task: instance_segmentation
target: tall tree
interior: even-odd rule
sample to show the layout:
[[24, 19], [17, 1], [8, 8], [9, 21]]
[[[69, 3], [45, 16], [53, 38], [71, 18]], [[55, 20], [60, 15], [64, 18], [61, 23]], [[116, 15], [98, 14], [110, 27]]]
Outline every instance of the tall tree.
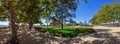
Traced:
[[95, 14], [90, 22], [94, 24], [107, 23], [111, 23], [112, 21], [114, 25], [114, 22], [118, 21], [120, 14], [120, 7], [119, 9], [120, 5], [119, 7], [120, 3], [116, 1], [111, 2], [113, 3], [107, 3], [102, 6], [101, 6], [100, 10], [97, 10], [99, 11]]
[[74, 12], [76, 10], [78, 2], [80, 1], [78, 0], [68, 0], [70, 1], [66, 0], [58, 0], [58, 5], [57, 9], [58, 9], [57, 15], [57, 19], [61, 22], [61, 29], [63, 29], [63, 25], [65, 21], [65, 19], [72, 17], [75, 15]]
[[17, 11], [18, 15], [17, 17], [18, 21], [19, 22], [28, 23], [29, 25], [29, 29], [32, 29], [34, 23], [40, 23], [41, 22], [40, 19], [41, 14], [39, 13], [43, 10], [41, 8], [43, 7], [39, 4], [41, 4], [40, 1], [41, 0], [30, 0], [28, 1], [27, 1], [26, 5], [22, 7], [21, 8], [21, 9]]
[[1, 0], [3, 4], [4, 6], [5, 4], [6, 10], [3, 12], [6, 12], [7, 11], [9, 15], [10, 25], [10, 27], [12, 34], [11, 38], [7, 44], [18, 44], [18, 40], [17, 35], [15, 21], [16, 23], [15, 18], [16, 18], [15, 14], [16, 16], [15, 11], [21, 7], [21, 5], [22, 7], [24, 3], [25, 5], [26, 0]]
[[[27, 4], [21, 8], [20, 10], [17, 11], [18, 14], [18, 17], [17, 17], [18, 20], [17, 20], [18, 22], [28, 23], [29, 24], [29, 29], [31, 29], [34, 23], [41, 23], [41, 20], [40, 19], [47, 19], [47, 21], [50, 15], [50, 8], [51, 8], [51, 3], [50, 0], [43, 1], [43, 0], [31, 0], [27, 2]], [[30, 18], [31, 20], [29, 20]], [[21, 9], [22, 9], [22, 10]], [[27, 21], [26, 21], [27, 20]]]

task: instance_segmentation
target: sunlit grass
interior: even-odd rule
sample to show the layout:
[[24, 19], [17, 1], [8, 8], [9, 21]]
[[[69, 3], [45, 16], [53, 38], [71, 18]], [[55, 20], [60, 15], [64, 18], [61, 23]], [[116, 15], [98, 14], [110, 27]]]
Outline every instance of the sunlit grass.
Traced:
[[76, 28], [72, 26], [64, 26], [64, 27], [63, 31], [60, 26], [49, 26], [47, 29], [46, 26], [41, 26], [40, 28], [50, 33], [51, 35], [56, 36], [69, 37], [75, 37], [79, 35], [80, 34], [84, 34], [82, 35], [87, 34], [94, 32], [95, 31], [91, 28], [86, 28], [76, 27]]

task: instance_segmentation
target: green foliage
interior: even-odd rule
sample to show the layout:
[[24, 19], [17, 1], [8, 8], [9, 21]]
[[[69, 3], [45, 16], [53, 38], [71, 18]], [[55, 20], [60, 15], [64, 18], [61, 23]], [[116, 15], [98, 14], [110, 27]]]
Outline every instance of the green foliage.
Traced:
[[51, 26], [48, 28], [47, 28], [43, 26], [44, 27], [40, 27], [43, 29], [51, 34], [51, 35], [56, 36], [69, 37], [75, 37], [79, 35], [80, 34], [84, 34], [82, 35], [86, 34], [94, 32], [95, 31], [91, 28], [76, 28], [68, 26], [65, 26], [63, 30], [62, 31], [60, 27]]
[[24, 5], [26, 6], [20, 7], [22, 8], [16, 11], [17, 15], [15, 16], [17, 16], [16, 20], [18, 24], [19, 22], [22, 23], [33, 23], [31, 24], [37, 23], [41, 23], [40, 19], [41, 13], [40, 15], [41, 9], [42, 5], [41, 7], [40, 2], [39, 0], [30, 0]]
[[55, 36], [60, 36], [67, 37], [71, 37], [76, 36], [77, 33], [76, 30], [70, 29], [66, 29], [62, 30], [58, 28], [54, 29], [56, 28], [49, 28], [46, 30]]
[[[73, 12], [77, 9], [77, 2], [78, 4], [79, 0], [68, 0], [70, 1], [66, 0], [61, 0], [63, 1], [55, 0], [45, 0], [47, 1], [41, 0], [30, 0], [25, 3], [27, 4], [23, 4], [25, 5], [19, 8], [20, 9], [15, 10], [16, 14], [16, 23], [27, 23], [31, 22], [31, 21], [32, 19], [32, 24], [33, 23], [39, 23], [40, 22], [41, 24], [41, 20], [39, 19], [45, 19], [43, 18], [48, 19], [50, 19], [51, 16], [54, 16], [58, 21], [59, 17], [58, 19], [59, 15], [60, 17], [64, 17], [66, 19], [68, 17], [74, 16], [74, 13], [72, 13], [68, 11], [71, 10]], [[1, 2], [0, 4], [0, 14], [4, 12], [6, 12], [7, 9], [6, 8], [2, 8], [1, 10], [1, 7], [4, 7], [6, 5], [4, 4], [4, 6], [1, 6], [1, 4], [3, 4], [4, 2], [4, 0], [2, 0], [2, 3]], [[21, 0], [10, 0], [10, 4], [13, 6], [17, 5], [20, 1]], [[62, 13], [66, 15], [62, 16], [62, 14], [59, 14], [58, 16], [58, 9], [63, 10], [63, 12]], [[4, 20], [8, 18], [8, 15], [5, 15], [5, 18], [1, 17], [0, 17], [3, 21]], [[58, 2], [62, 3], [60, 4], [63, 5], [64, 8], [57, 7], [59, 6]], [[30, 21], [29, 19], [30, 19], [31, 19]], [[3, 11], [4, 10], [6, 11]]]
[[109, 9], [108, 8], [110, 7], [109, 4], [104, 4], [106, 5], [103, 5], [100, 9], [95, 15], [91, 21], [91, 23], [97, 24], [101, 23], [105, 23], [111, 21], [111, 17], [110, 19], [108, 14], [107, 16], [108, 12]]
[[110, 22], [115, 22], [120, 20], [120, 7], [119, 9], [120, 5], [119, 7], [120, 3], [116, 1], [115, 1], [111, 3], [107, 3], [101, 6], [100, 10], [98, 10], [91, 20], [90, 22], [93, 24], [107, 23]]
[[76, 28], [76, 30], [80, 33], [87, 34], [85, 33], [90, 33], [94, 32], [93, 28]]
[[54, 26], [58, 26], [62, 23], [58, 20], [54, 18], [56, 17], [53, 17], [51, 18], [52, 22], [50, 22], [50, 25]]
[[0, 21], [6, 21], [6, 20], [8, 16], [6, 13], [8, 12], [4, 12], [7, 10], [6, 9], [3, 3], [0, 2]]
[[118, 20], [118, 21], [120, 25], [120, 20]]
[[74, 22], [71, 18], [69, 25], [70, 23], [70, 26], [77, 26], [78, 24], [75, 20]]
[[[61, 27], [63, 30], [63, 23], [67, 21], [67, 19], [75, 17], [75, 13], [74, 13], [77, 8], [77, 3], [78, 5], [79, 0], [68, 0], [70, 1], [66, 0], [58, 0], [58, 4], [57, 2], [58, 5], [56, 6], [57, 10], [56, 8], [57, 11], [55, 13], [56, 15], [54, 17], [61, 22]], [[70, 11], [71, 11], [71, 12], [70, 13]]]

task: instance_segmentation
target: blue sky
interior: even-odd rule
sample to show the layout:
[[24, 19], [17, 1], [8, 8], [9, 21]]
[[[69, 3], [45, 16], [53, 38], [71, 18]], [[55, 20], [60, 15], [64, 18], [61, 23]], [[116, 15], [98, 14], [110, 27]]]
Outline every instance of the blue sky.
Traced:
[[[98, 9], [99, 11], [100, 6], [106, 3], [110, 3], [114, 0], [88, 0], [88, 3], [86, 3], [80, 0], [80, 4], [79, 2], [78, 7], [76, 11], [76, 18], [73, 19], [78, 22], [79, 24], [79, 22], [83, 22], [87, 21], [88, 22], [94, 15], [97, 11]], [[9, 22], [0, 22], [0, 26], [1, 24], [5, 24], [5, 25]], [[119, 0], [119, 1], [120, 1], [120, 0]]]
[[[97, 11], [98, 9], [99, 11], [100, 6], [106, 3], [110, 3], [114, 0], [88, 0], [88, 3], [86, 3], [82, 1], [81, 0], [78, 6], [78, 8], [76, 12], [76, 18], [73, 19], [78, 22], [83, 22], [87, 21], [88, 22], [94, 15]], [[119, 0], [119, 1], [120, 1], [120, 0]]]

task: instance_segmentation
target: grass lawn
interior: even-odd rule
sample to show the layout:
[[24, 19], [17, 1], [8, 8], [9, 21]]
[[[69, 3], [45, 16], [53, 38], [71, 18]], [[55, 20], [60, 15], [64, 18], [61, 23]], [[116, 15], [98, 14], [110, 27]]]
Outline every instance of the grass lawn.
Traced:
[[65, 26], [63, 30], [60, 28], [62, 27], [50, 26], [47, 28], [46, 26], [42, 26], [38, 28], [45, 30], [43, 31], [45, 31], [49, 32], [51, 35], [56, 36], [69, 37], [75, 37], [79, 35], [83, 35], [88, 34], [93, 32], [95, 31], [91, 28], [83, 28], [77, 27], [77, 28], [70, 26]]

